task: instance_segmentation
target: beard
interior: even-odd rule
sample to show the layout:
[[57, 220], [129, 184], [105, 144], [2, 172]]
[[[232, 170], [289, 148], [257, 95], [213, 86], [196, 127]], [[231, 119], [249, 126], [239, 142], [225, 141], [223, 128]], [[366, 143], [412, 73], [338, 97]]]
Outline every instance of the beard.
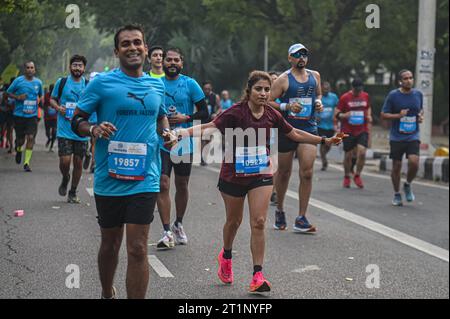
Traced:
[[[181, 68], [177, 66], [172, 66], [168, 67], [164, 66], [163, 67], [164, 72], [168, 77], [173, 78], [177, 76], [181, 73]], [[175, 68], [177, 70], [175, 71], [170, 71], [171, 68]]]
[[71, 74], [74, 78], [80, 78], [84, 73], [84, 71], [80, 71], [76, 70], [77, 71], [70, 70]]
[[306, 64], [304, 62], [302, 65], [302, 62], [299, 62], [296, 66], [297, 68], [301, 70], [306, 68]]

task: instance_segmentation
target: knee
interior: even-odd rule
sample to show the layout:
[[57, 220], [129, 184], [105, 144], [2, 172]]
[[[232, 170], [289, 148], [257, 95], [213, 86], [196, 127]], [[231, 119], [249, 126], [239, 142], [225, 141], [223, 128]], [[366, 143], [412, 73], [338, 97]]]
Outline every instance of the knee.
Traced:
[[264, 217], [259, 217], [253, 220], [252, 221], [252, 225], [251, 225], [253, 230], [257, 230], [259, 231], [264, 230], [266, 222], [266, 218]]
[[103, 254], [117, 255], [118, 254], [120, 249], [121, 243], [119, 240], [103, 240], [101, 241], [100, 252]]
[[242, 218], [233, 218], [226, 221], [226, 226], [233, 229], [238, 229], [240, 226], [242, 222]]
[[147, 246], [145, 242], [135, 242], [128, 244], [127, 249], [127, 251], [128, 257], [136, 261], [142, 261], [146, 259], [147, 257]]
[[170, 180], [168, 176], [162, 175], [160, 181], [160, 192], [168, 192], [170, 187]]
[[306, 170], [302, 170], [300, 173], [300, 178], [303, 180], [309, 181], [312, 180], [313, 175], [313, 171], [312, 169], [308, 169]]
[[411, 161], [408, 163], [409, 169], [413, 170], [417, 170], [419, 169], [419, 165], [418, 163], [414, 161]]
[[188, 181], [180, 181], [182, 182], [177, 182], [176, 184], [176, 188], [177, 192], [188, 192]]
[[279, 165], [277, 172], [277, 178], [279, 178], [279, 180], [286, 180], [290, 177], [291, 173], [291, 170], [289, 169], [284, 169], [280, 166]]

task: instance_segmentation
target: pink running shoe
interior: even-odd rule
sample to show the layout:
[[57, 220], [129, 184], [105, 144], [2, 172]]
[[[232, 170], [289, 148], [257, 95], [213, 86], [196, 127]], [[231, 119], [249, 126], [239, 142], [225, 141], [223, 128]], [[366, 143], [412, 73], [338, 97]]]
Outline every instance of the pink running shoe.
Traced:
[[218, 276], [221, 281], [226, 284], [232, 284], [234, 279], [233, 275], [232, 264], [232, 259], [227, 259], [223, 258], [223, 254], [224, 252], [223, 247], [219, 254], [217, 260], [218, 258], [219, 267], [218, 272]]
[[269, 281], [265, 279], [264, 274], [263, 276], [262, 272], [257, 272], [253, 277], [249, 290], [250, 293], [258, 293], [269, 292], [271, 289], [271, 285]]

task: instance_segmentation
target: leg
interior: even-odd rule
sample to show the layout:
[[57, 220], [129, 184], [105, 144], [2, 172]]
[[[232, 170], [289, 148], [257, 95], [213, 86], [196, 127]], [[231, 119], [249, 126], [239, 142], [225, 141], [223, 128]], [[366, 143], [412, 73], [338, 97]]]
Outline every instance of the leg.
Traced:
[[150, 225], [143, 225], [127, 224], [126, 227], [127, 251], [128, 259], [127, 275], [126, 279], [127, 295], [129, 299], [144, 299], [146, 294], [149, 280], [149, 267], [147, 255], [147, 242]]
[[69, 177], [71, 161], [72, 156], [70, 155], [63, 155], [65, 156], [60, 156], [60, 163], [59, 165], [60, 171], [63, 177]]
[[409, 184], [411, 184], [417, 175], [417, 173], [419, 169], [419, 161], [420, 157], [416, 155], [411, 155], [413, 154], [409, 155], [408, 156], [408, 163], [407, 182]]
[[321, 145], [320, 148], [320, 152], [322, 163], [322, 169], [326, 169], [328, 165], [327, 157], [327, 153], [330, 151], [331, 147], [326, 145]]
[[395, 193], [399, 193], [400, 189], [401, 176], [402, 160], [395, 160], [394, 158], [391, 174], [391, 178], [393, 185], [393, 186]]
[[100, 279], [102, 287], [102, 296], [106, 298], [111, 298], [113, 295], [113, 285], [114, 277], [118, 262], [119, 252], [123, 237], [123, 227], [118, 227], [116, 228], [101, 228], [101, 243], [98, 255], [98, 263]]
[[265, 245], [265, 227], [271, 192], [272, 190], [272, 186], [263, 186], [252, 190], [249, 192], [248, 199], [250, 215], [251, 235], [251, 249], [253, 261], [253, 265], [257, 265], [262, 266], [264, 261]]
[[305, 144], [299, 144], [297, 151], [298, 159], [299, 157], [300, 176], [299, 199], [300, 199], [299, 208], [299, 216], [305, 216], [307, 210], [312, 189], [312, 182], [314, 163], [316, 156], [317, 152], [317, 148], [315, 145]]
[[356, 171], [356, 175], [361, 175], [361, 173], [364, 167], [366, 159], [366, 147], [362, 145], [358, 144], [357, 147], [357, 156]]
[[235, 197], [227, 194], [221, 191], [221, 195], [224, 201], [226, 213], [226, 221], [223, 228], [223, 248], [226, 250], [231, 250], [237, 231], [242, 223], [244, 207], [245, 197]]
[[176, 191], [175, 195], [176, 215], [178, 220], [178, 218], [182, 219], [185, 215], [189, 197], [189, 193], [188, 186], [190, 176], [183, 176], [177, 175], [175, 172], [175, 183]]
[[[78, 155], [74, 155], [73, 157], [73, 161], [72, 180], [71, 191], [73, 191], [77, 189], [79, 182], [81, 178], [82, 172], [82, 161], [83, 163], [82, 157], [81, 157]], [[70, 166], [70, 162], [69, 160], [69, 164]]]
[[285, 153], [278, 153], [278, 168], [276, 182], [275, 186], [277, 194], [277, 211], [284, 211], [284, 202], [285, 196], [287, 191], [292, 170], [292, 164], [294, 152], [289, 152]]
[[160, 183], [160, 193], [158, 194], [157, 201], [158, 210], [160, 215], [161, 221], [163, 225], [169, 225], [170, 223], [171, 202], [170, 197], [170, 177], [166, 175], [162, 174], [161, 176]]
[[349, 177], [351, 173], [352, 165], [353, 154], [353, 150], [351, 150], [345, 152], [344, 161], [344, 173], [346, 177]]

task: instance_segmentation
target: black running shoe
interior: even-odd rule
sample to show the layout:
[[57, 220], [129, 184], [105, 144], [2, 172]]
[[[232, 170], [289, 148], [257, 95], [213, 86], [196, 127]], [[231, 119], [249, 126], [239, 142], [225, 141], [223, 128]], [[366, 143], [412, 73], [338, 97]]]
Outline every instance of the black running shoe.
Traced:
[[65, 176], [67, 177], [63, 177], [62, 181], [59, 187], [59, 189], [58, 191], [60, 196], [66, 196], [67, 192], [67, 186], [68, 184], [70, 179], [70, 175]]

